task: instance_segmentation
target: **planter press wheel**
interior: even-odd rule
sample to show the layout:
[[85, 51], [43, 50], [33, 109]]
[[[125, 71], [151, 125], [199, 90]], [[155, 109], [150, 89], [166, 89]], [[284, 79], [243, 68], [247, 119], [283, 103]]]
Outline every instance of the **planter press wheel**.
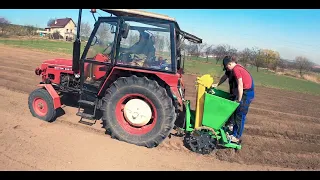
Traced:
[[207, 127], [199, 127], [186, 135], [184, 139], [184, 143], [186, 147], [190, 149], [192, 151], [203, 155], [212, 153], [217, 147], [218, 143], [218, 141], [217, 139], [212, 137], [210, 133], [211, 132], [215, 135], [216, 135], [215, 131], [211, 128]]

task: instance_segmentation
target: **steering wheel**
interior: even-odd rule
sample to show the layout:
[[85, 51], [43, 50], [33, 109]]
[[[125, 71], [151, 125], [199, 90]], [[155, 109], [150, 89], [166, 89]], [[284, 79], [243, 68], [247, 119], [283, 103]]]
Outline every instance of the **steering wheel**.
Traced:
[[121, 52], [119, 56], [119, 60], [121, 60], [121, 62], [126, 62], [124, 63], [132, 62], [134, 58], [131, 53], [127, 52]]

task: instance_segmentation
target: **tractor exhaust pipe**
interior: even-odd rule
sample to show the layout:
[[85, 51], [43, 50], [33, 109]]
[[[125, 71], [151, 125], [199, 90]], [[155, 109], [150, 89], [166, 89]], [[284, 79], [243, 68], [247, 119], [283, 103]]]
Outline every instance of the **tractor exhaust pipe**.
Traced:
[[79, 70], [80, 64], [79, 66], [80, 60], [80, 46], [81, 48], [80, 33], [81, 19], [82, 13], [82, 9], [79, 9], [79, 13], [77, 27], [77, 31], [76, 38], [73, 44], [73, 54], [72, 69], [75, 73], [79, 72]]

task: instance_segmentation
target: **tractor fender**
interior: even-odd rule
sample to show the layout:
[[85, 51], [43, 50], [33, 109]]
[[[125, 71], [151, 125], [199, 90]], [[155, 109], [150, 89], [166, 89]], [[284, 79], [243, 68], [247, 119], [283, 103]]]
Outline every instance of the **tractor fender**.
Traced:
[[52, 98], [53, 100], [54, 109], [57, 109], [61, 107], [61, 102], [60, 97], [51, 84], [39, 84], [38, 86], [46, 89]]

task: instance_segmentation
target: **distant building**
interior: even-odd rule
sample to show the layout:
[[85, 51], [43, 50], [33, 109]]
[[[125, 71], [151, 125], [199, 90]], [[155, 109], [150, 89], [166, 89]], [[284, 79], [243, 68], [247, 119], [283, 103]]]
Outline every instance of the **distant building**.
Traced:
[[37, 30], [36, 33], [37, 33], [42, 37], [47, 35], [48, 34], [50, 33], [46, 30]]
[[51, 34], [52, 34], [58, 31], [62, 37], [63, 39], [68, 40], [73, 40], [74, 38], [76, 25], [72, 19], [73, 18], [65, 18], [61, 19], [57, 19], [50, 24], [48, 28], [44, 28]]

